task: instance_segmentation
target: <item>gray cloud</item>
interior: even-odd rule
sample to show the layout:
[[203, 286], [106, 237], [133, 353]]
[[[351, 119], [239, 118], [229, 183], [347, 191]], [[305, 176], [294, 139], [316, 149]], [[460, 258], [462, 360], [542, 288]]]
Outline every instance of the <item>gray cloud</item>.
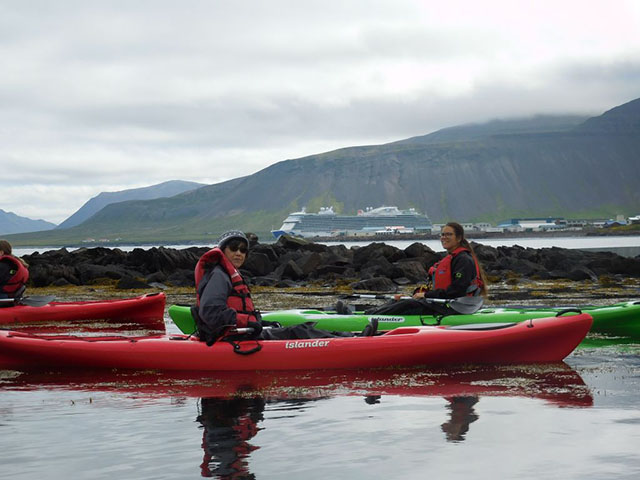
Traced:
[[[604, 6], [570, 2], [554, 5], [532, 4], [524, 14], [512, 2], [352, 1], [339, 5], [316, 1], [108, 1], [94, 2], [63, 0], [59, 2], [0, 0], [0, 58], [4, 62], [0, 83], [0, 162], [17, 167], [1, 177], [0, 208], [23, 215], [60, 222], [98, 192], [139, 187], [175, 178], [212, 183], [255, 172], [275, 162], [351, 145], [385, 143], [459, 124], [500, 118], [559, 113], [597, 114], [640, 96], [640, 9], [634, 2], [612, 1]], [[582, 22], [572, 21], [576, 6], [581, 8]]]

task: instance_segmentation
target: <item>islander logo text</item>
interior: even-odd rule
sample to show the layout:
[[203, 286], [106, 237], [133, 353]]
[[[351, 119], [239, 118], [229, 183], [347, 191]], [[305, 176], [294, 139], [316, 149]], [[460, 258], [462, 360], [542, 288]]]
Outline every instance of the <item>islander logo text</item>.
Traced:
[[402, 317], [389, 317], [391, 316], [378, 317], [372, 316], [374, 317], [369, 317], [370, 322], [374, 320], [375, 318], [378, 322], [397, 323], [404, 323], [406, 318]]
[[289, 349], [302, 348], [310, 348], [325, 347], [329, 345], [330, 341], [328, 340], [307, 340], [305, 341], [296, 341], [286, 342], [285, 348]]

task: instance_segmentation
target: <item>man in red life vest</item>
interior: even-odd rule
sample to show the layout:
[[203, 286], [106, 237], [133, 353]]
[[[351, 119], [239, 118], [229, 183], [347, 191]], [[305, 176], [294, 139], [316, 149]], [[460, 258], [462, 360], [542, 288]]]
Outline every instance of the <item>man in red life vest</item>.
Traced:
[[440, 235], [441, 243], [448, 253], [442, 260], [431, 267], [429, 271], [431, 288], [420, 288], [415, 291], [412, 299], [398, 300], [366, 312], [368, 314], [437, 315], [445, 315], [456, 314], [457, 312], [444, 304], [428, 302], [428, 298], [451, 299], [466, 296], [486, 295], [487, 290], [483, 270], [479, 264], [471, 246], [464, 236], [464, 228], [456, 222], [449, 222], [443, 228]]
[[10, 243], [5, 240], [0, 240], [0, 298], [20, 298], [25, 289], [29, 276], [27, 265], [23, 260], [12, 255], [12, 248]]
[[[249, 250], [249, 242], [244, 233], [235, 230], [226, 232], [220, 237], [217, 247], [205, 253], [198, 262], [195, 269], [195, 278], [197, 298], [197, 307], [192, 309], [198, 330], [199, 339], [211, 345], [230, 329], [248, 327], [253, 330], [251, 337], [264, 340], [277, 339], [303, 339], [354, 336], [348, 332], [329, 332], [314, 328], [311, 322], [290, 327], [281, 327], [277, 325], [270, 325], [261, 320], [260, 314], [254, 306], [249, 289], [238, 269], [243, 265]], [[374, 335], [377, 325], [368, 325], [361, 335]], [[263, 326], [269, 326], [274, 328], [263, 329]]]

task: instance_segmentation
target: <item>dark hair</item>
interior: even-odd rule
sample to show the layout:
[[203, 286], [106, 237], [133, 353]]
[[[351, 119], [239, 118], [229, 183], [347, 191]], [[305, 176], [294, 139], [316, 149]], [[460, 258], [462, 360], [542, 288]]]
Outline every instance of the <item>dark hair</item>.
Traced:
[[2, 239], [0, 241], [0, 250], [4, 252], [4, 254], [9, 255], [13, 254], [12, 253], [12, 247], [10, 243], [6, 240]]
[[488, 293], [488, 287], [487, 289], [488, 282], [484, 271], [480, 262], [479, 262], [474, 250], [469, 241], [465, 238], [465, 234], [464, 229], [460, 223], [454, 222], [448, 222], [445, 226], [451, 227], [454, 231], [455, 237], [460, 239], [460, 245], [465, 248], [469, 249], [471, 254], [478, 266], [480, 275], [482, 282], [481, 295], [486, 297]]

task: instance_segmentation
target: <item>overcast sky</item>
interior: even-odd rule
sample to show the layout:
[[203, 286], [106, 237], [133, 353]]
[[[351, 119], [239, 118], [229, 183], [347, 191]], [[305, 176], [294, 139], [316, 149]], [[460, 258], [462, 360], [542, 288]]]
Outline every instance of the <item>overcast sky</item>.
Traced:
[[274, 163], [347, 146], [384, 143], [423, 134], [454, 125], [503, 118], [556, 113], [598, 114], [640, 96], [640, 1], [524, 1], [360, 0], [355, 1], [127, 0], [0, 0], [0, 208], [26, 217], [60, 223], [98, 193], [147, 186], [174, 179], [213, 183], [253, 173]]

